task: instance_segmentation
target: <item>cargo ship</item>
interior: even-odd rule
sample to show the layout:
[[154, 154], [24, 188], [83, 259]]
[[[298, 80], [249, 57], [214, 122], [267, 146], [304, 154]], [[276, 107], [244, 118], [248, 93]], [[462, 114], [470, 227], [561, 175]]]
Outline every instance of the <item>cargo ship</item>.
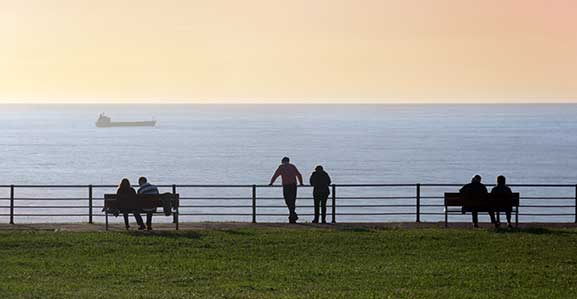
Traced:
[[153, 127], [157, 124], [155, 120], [147, 121], [130, 121], [132, 122], [124, 121], [120, 122], [116, 121], [112, 121], [112, 119], [104, 114], [101, 114], [96, 122], [96, 127], [100, 128], [119, 127]]

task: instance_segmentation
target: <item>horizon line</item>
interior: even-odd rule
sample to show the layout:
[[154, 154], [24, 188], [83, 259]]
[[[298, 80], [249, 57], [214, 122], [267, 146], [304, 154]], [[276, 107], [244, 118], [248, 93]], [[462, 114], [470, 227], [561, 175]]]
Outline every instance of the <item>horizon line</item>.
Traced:
[[186, 104], [197, 105], [285, 105], [289, 104], [308, 105], [397, 105], [402, 104], [411, 105], [428, 104], [432, 105], [439, 104], [461, 104], [465, 105], [472, 104], [577, 104], [577, 97], [545, 97], [541, 96], [529, 97], [419, 97], [402, 97], [372, 98], [355, 100], [351, 99], [340, 99], [322, 98], [310, 99], [296, 98], [272, 99], [254, 98], [250, 99], [244, 98], [233, 100], [229, 98], [194, 100], [195, 99], [185, 100], [186, 99], [178, 100], [172, 99], [166, 100], [139, 98], [107, 98], [31, 98], [22, 98], [18, 99], [0, 98], [0, 105], [47, 105], [58, 104], [81, 105], [95, 105], [102, 104], [113, 105], [117, 104], [124, 105], [128, 104], [149, 105], [181, 105]]

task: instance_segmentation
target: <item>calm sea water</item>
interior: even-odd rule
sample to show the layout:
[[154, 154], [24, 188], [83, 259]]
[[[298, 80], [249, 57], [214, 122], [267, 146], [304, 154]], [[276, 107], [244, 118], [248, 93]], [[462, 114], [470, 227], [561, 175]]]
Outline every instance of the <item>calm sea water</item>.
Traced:
[[[307, 178], [316, 164], [322, 164], [337, 183], [465, 183], [474, 174], [480, 174], [491, 184], [499, 173], [508, 177], [510, 183], [540, 183], [577, 184], [577, 105], [553, 105], [106, 105], [1, 105], [0, 113], [0, 184], [116, 184], [123, 176], [135, 181], [139, 175], [147, 175], [154, 184], [266, 184], [282, 157], [288, 155]], [[140, 120], [157, 119], [158, 125], [154, 128], [96, 128], [94, 123], [100, 112], [105, 112], [115, 120]], [[241, 196], [250, 196], [250, 190], [182, 190], [185, 196]], [[16, 195], [26, 198], [43, 195], [86, 197], [86, 191], [23, 190]], [[376, 196], [414, 194], [414, 190], [364, 190], [343, 190], [341, 194]], [[527, 190], [525, 194], [539, 196], [553, 192], [559, 196], [574, 196], [575, 189], [554, 189], [553, 191]], [[341, 219], [364, 221], [381, 220], [381, 216], [355, 217], [345, 214]], [[432, 189], [422, 191], [431, 196], [438, 196], [452, 188]], [[189, 220], [230, 220], [235, 217], [215, 218], [191, 215]], [[20, 209], [19, 213], [52, 213], [51, 210]], [[45, 203], [23, 200], [19, 205], [24, 206]], [[572, 209], [559, 208], [553, 213], [574, 213]], [[277, 195], [279, 190], [263, 190], [261, 194]], [[391, 220], [414, 219], [410, 216], [385, 218]], [[37, 221], [39, 217], [23, 217], [26, 222]], [[262, 221], [281, 220], [285, 217], [270, 217]], [[0, 190], [0, 197], [7, 197], [8, 189]], [[192, 208], [189, 213], [212, 211]], [[272, 209], [270, 213], [285, 213], [284, 209]], [[308, 196], [309, 190], [300, 190], [302, 198]], [[428, 220], [441, 220], [440, 216], [430, 215]], [[523, 220], [538, 220], [542, 218], [526, 216]], [[300, 213], [308, 213], [310, 209], [303, 206]], [[47, 218], [42, 221], [57, 221], [61, 218]], [[573, 201], [550, 201], [565, 204]], [[430, 212], [443, 212], [438, 207]], [[367, 211], [353, 208], [346, 211]], [[310, 203], [303, 198], [302, 206]], [[562, 216], [555, 219], [574, 219]]]

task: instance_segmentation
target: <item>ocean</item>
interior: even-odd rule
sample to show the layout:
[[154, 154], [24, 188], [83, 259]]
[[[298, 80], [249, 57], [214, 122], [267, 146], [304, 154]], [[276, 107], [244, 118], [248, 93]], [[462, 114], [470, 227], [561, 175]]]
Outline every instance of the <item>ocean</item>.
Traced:
[[[19, 184], [116, 184], [125, 176], [135, 183], [139, 176], [147, 176], [154, 184], [267, 184], [283, 156], [288, 156], [307, 179], [315, 165], [323, 165], [336, 184], [409, 183], [467, 183], [474, 174], [480, 174], [486, 183], [494, 183], [496, 175], [505, 175], [511, 184], [577, 184], [577, 105], [568, 104], [446, 105], [412, 105], [0, 105], [0, 185]], [[18, 206], [46, 204], [33, 201], [34, 197], [86, 197], [85, 190], [21, 189], [15, 195], [23, 198]], [[95, 122], [99, 114], [104, 112], [115, 120], [158, 120], [155, 128], [95, 128]], [[414, 196], [414, 190], [391, 189], [344, 190], [339, 194], [350, 196]], [[195, 190], [185, 190], [191, 197], [212, 196], [250, 196], [250, 190]], [[415, 216], [364, 216], [344, 215], [338, 219], [350, 221], [398, 221], [413, 220]], [[536, 198], [553, 194], [559, 197], [575, 197], [575, 188], [553, 189], [526, 190]], [[247, 220], [245, 216], [208, 217], [201, 215], [191, 215], [183, 220], [197, 221]], [[20, 216], [20, 222], [82, 220], [82, 218]], [[522, 221], [571, 221], [574, 216], [560, 215], [556, 217], [524, 216]], [[309, 213], [309, 190], [301, 189], [299, 194], [302, 214]], [[0, 221], [6, 221], [8, 189], [2, 188], [0, 194], [4, 201]], [[458, 188], [431, 188], [422, 192], [433, 197]], [[574, 204], [570, 199], [549, 200], [535, 198], [537, 203]], [[58, 213], [48, 209], [19, 209], [20, 213]], [[559, 214], [574, 213], [574, 209], [562, 207], [546, 211]], [[263, 216], [263, 221], [285, 221], [285, 216]], [[258, 191], [265, 196], [278, 196], [279, 189]], [[424, 215], [425, 220], [435, 221], [443, 219], [438, 215]], [[361, 205], [372, 201], [360, 199], [354, 202]], [[191, 208], [190, 211], [208, 212], [212, 210]], [[352, 207], [346, 211], [366, 211], [361, 208]], [[431, 208], [432, 213], [442, 212], [442, 208]], [[274, 213], [285, 213], [279, 207]], [[241, 208], [226, 211], [247, 211]], [[114, 190], [100, 190], [104, 193]]]

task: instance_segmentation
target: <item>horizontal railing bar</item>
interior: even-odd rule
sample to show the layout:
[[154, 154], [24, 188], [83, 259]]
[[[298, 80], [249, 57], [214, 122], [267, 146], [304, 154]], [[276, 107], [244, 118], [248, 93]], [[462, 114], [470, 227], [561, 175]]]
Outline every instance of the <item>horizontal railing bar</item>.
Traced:
[[573, 208], [576, 206], [572, 205], [521, 205], [518, 207], [523, 208]]
[[44, 208], [48, 209], [55, 208], [88, 208], [88, 206], [14, 206], [14, 208], [21, 209], [40, 209]]
[[180, 197], [181, 200], [252, 200], [252, 198], [250, 197]]
[[532, 200], [539, 199], [544, 200], [542, 199], [548, 200], [552, 199], [561, 200], [573, 200], [576, 198], [574, 197], [530, 197], [520, 196], [520, 199], [523, 200]]
[[[62, 217], [77, 216], [82, 217], [89, 216], [89, 214], [14, 214], [14, 216], [24, 216], [28, 217], [33, 216], [39, 216], [48, 217], [52, 216], [57, 217]], [[102, 216], [104, 216], [103, 214]]]
[[252, 214], [238, 213], [179, 213], [179, 216], [252, 216]]
[[78, 201], [89, 200], [88, 198], [14, 198], [14, 201]]
[[[173, 184], [158, 184], [157, 187], [162, 188], [170, 188], [175, 185], [178, 188], [252, 188], [253, 185], [245, 184], [240, 184], [236, 185], [232, 184]], [[13, 186], [16, 188], [88, 188], [91, 184], [72, 184], [68, 185], [64, 184], [57, 184], [53, 185], [47, 184], [24, 184], [20, 185], [0, 185], [1, 188], [9, 188]], [[333, 184], [338, 187], [412, 187], [417, 185], [417, 183], [375, 183], [371, 184]], [[576, 184], [509, 184], [510, 187], [570, 187], [574, 188]], [[442, 183], [438, 184], [432, 183], [420, 183], [420, 187], [456, 187], [465, 185], [467, 183]], [[278, 188], [283, 186], [281, 185], [275, 185], [271, 186], [262, 184], [254, 185], [259, 188]], [[93, 188], [116, 188], [118, 185], [92, 185]], [[493, 184], [486, 184], [486, 186], [496, 186]], [[299, 186], [304, 187], [310, 188], [310, 185]], [[138, 185], [133, 185], [133, 187], [138, 187]]]

